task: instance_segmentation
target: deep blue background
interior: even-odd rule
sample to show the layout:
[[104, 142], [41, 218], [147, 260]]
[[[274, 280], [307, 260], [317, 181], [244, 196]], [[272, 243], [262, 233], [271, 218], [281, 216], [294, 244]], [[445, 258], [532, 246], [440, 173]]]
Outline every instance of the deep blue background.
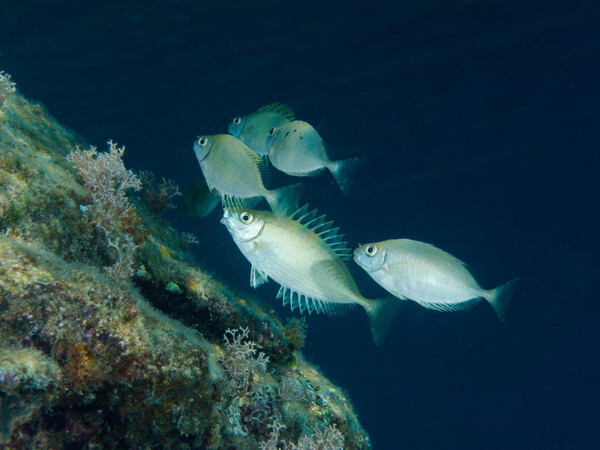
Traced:
[[[357, 175], [355, 195], [344, 199], [326, 174], [308, 181], [305, 199], [334, 218], [355, 243], [403, 237], [430, 242], [466, 261], [483, 287], [493, 287], [518, 274], [524, 279], [508, 324], [500, 325], [487, 304], [465, 313], [436, 313], [411, 305], [381, 348], [372, 345], [364, 312], [357, 309], [343, 317], [310, 317], [306, 355], [348, 392], [376, 448], [431, 449], [598, 449], [600, 334], [598, 323], [598, 167], [600, 108], [600, 7], [596, 1], [449, 1], [417, 0], [392, 2], [218, 1], [18, 2], [1, 0], [0, 69], [11, 73], [24, 95], [43, 102], [55, 117], [101, 149], [110, 137], [127, 146], [126, 165], [136, 170], [148, 169], [185, 187], [198, 179], [200, 172], [191, 149], [197, 135], [225, 132], [230, 118], [274, 101], [290, 104], [300, 118], [314, 124], [334, 147], [334, 156], [367, 155], [370, 163]], [[247, 289], [249, 267], [214, 214], [203, 222], [171, 214], [175, 227], [198, 235], [197, 257], [222, 278]], [[283, 315], [287, 315], [274, 301], [277, 286], [261, 287], [257, 293]], [[384, 292], [357, 270], [360, 287], [371, 297]]]

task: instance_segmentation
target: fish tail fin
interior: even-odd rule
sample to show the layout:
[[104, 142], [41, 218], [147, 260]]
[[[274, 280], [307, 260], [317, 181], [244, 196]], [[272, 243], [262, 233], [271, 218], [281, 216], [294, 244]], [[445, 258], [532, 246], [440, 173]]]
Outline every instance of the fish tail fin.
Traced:
[[298, 209], [298, 202], [303, 190], [303, 184], [299, 183], [269, 191], [265, 198], [275, 215], [280, 216], [289, 215]]
[[518, 284], [519, 278], [517, 277], [496, 288], [489, 291], [485, 298], [490, 304], [501, 321], [503, 322], [507, 320], [510, 303], [515, 293]]
[[372, 338], [376, 346], [380, 346], [388, 333], [394, 320], [399, 312], [405, 307], [405, 302], [395, 297], [391, 296], [380, 299], [370, 300], [365, 309], [369, 317]]
[[343, 194], [348, 195], [352, 186], [352, 177], [355, 172], [357, 172], [364, 163], [366, 159], [365, 157], [357, 157], [348, 159], [333, 161], [331, 163], [328, 167], [341, 190]]

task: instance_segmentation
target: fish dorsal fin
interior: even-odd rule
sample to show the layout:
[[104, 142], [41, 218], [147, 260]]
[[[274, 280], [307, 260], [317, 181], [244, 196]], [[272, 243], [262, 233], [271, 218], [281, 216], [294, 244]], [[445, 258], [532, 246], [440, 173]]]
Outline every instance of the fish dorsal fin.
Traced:
[[269, 280], [268, 275], [264, 272], [259, 269], [254, 265], [252, 265], [251, 268], [250, 284], [253, 288], [257, 288], [259, 286], [268, 282]]
[[326, 215], [319, 215], [316, 209], [310, 211], [307, 203], [291, 214], [291, 218], [307, 229], [312, 231], [330, 248], [343, 260], [347, 260], [351, 259], [351, 250], [347, 247], [348, 242], [343, 240], [344, 235], [339, 233], [339, 227], [335, 227], [332, 221], [326, 221]]
[[269, 163], [268, 156], [260, 156], [259, 154], [260, 161], [257, 165], [263, 185], [266, 188], [271, 185], [272, 176], [272, 172]]
[[295, 120], [295, 114], [293, 110], [288, 106], [284, 104], [278, 103], [272, 103], [258, 109], [257, 112], [274, 112], [291, 121]]
[[259, 168], [259, 170], [262, 165], [264, 165], [264, 159], [250, 148], [246, 145], [242, 143], [242, 147], [243, 149], [252, 160], [256, 163]]
[[246, 145], [242, 143], [243, 145], [243, 149], [246, 153], [256, 165], [263, 183], [263, 186], [268, 184], [270, 182], [271, 176], [268, 159], [259, 155]]

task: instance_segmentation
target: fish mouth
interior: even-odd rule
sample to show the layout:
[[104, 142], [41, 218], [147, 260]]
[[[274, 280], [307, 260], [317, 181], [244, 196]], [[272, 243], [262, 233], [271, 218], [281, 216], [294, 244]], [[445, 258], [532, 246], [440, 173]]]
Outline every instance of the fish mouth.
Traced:
[[220, 219], [220, 223], [226, 226], [228, 226], [228, 219], [232, 216], [228, 209], [224, 209], [223, 211], [224, 211], [222, 218]]
[[353, 261], [358, 265], [361, 267], [362, 267], [361, 263], [360, 262], [360, 252], [357, 250], [359, 249], [355, 249], [353, 253]]

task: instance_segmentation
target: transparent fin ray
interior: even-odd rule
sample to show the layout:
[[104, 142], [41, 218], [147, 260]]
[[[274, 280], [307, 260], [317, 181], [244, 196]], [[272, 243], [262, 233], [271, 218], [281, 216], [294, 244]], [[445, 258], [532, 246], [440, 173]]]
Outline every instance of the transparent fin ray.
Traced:
[[269, 280], [268, 275], [264, 272], [258, 269], [253, 265], [251, 267], [250, 285], [254, 288], [256, 288], [268, 282]]

